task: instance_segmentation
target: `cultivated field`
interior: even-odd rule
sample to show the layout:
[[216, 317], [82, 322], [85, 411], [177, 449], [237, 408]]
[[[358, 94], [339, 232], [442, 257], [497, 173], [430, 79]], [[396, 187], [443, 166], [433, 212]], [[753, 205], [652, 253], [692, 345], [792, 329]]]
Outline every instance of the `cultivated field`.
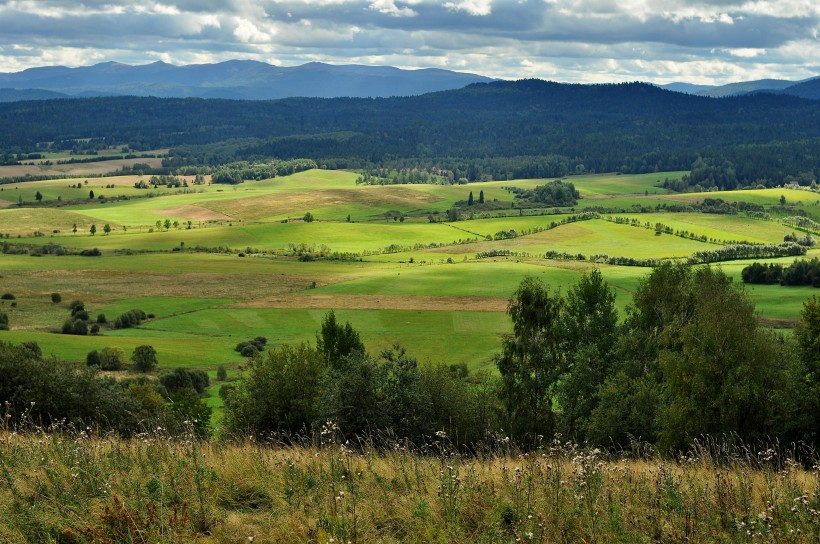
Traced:
[[[232, 186], [208, 184], [178, 188], [136, 189], [141, 176], [66, 179], [1, 185], [0, 233], [8, 246], [0, 258], [0, 291], [15, 294], [14, 306], [5, 299], [0, 309], [8, 313], [11, 331], [0, 333], [5, 341], [37, 341], [45, 352], [80, 362], [90, 350], [117, 346], [129, 352], [140, 343], [156, 347], [161, 368], [184, 366], [214, 371], [221, 363], [234, 370], [244, 359], [232, 349], [243, 340], [264, 335], [272, 345], [314, 340], [324, 315], [331, 309], [360, 332], [367, 348], [375, 352], [397, 341], [421, 361], [467, 364], [470, 369], [492, 369], [502, 335], [511, 330], [505, 304], [525, 275], [539, 276], [555, 289], [565, 289], [595, 265], [615, 289], [622, 318], [638, 282], [649, 268], [590, 263], [592, 255], [641, 259], [682, 258], [732, 242], [778, 243], [793, 230], [777, 220], [797, 208], [819, 215], [818, 193], [783, 189], [695, 194], [669, 194], [657, 184], [683, 175], [679, 172], [632, 176], [602, 175], [570, 178], [583, 196], [574, 208], [519, 209], [509, 187], [534, 188], [545, 179], [449, 185], [356, 186], [357, 173], [313, 170], [290, 176]], [[790, 327], [812, 289], [754, 286], [748, 288], [762, 319], [777, 327]], [[93, 317], [103, 313], [109, 321], [131, 308], [154, 315], [137, 328], [115, 329], [103, 326], [99, 335], [78, 336], [59, 334], [72, 300], [83, 300]], [[750, 202], [771, 208], [770, 220], [704, 213], [634, 212], [639, 207], [701, 202], [705, 198]], [[102, 256], [12, 254], [20, 247], [34, 249], [50, 243], [72, 253], [99, 248]], [[748, 260], [721, 265], [737, 281]], [[594, 206], [607, 210], [578, 222], [573, 214]], [[481, 190], [490, 206], [466, 206], [471, 190], [476, 198]], [[447, 222], [446, 211], [461, 202], [461, 221]], [[657, 223], [698, 237], [655, 233]], [[51, 293], [61, 293], [62, 303], [52, 303]], [[304, 222], [307, 211], [316, 219]]]

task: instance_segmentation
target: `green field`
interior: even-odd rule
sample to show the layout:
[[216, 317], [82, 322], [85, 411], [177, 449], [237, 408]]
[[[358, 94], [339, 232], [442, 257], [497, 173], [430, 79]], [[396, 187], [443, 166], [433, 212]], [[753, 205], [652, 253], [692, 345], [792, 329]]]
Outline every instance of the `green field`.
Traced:
[[[573, 213], [571, 209], [516, 211], [510, 187], [533, 188], [546, 180], [522, 180], [453, 185], [356, 186], [354, 172], [313, 170], [286, 177], [237, 185], [192, 185], [186, 190], [134, 189], [138, 176], [33, 182], [5, 185], [0, 193], [0, 232], [9, 252], [0, 255], [0, 290], [16, 295], [15, 306], [4, 300], [0, 310], [8, 313], [11, 326], [0, 338], [12, 341], [36, 340], [46, 352], [81, 362], [89, 351], [112, 345], [129, 351], [143, 343], [156, 347], [161, 369], [184, 365], [214, 371], [222, 363], [233, 372], [243, 361], [233, 349], [238, 342], [262, 335], [273, 345], [314, 340], [322, 319], [331, 308], [360, 332], [368, 350], [378, 351], [398, 341], [423, 362], [466, 363], [472, 369], [491, 367], [502, 336], [511, 329], [505, 305], [523, 278], [532, 274], [563, 293], [594, 265], [587, 261], [545, 259], [545, 252], [626, 257], [638, 259], [679, 258], [735, 240], [776, 244], [793, 230], [777, 221], [780, 195], [808, 211], [816, 209], [817, 193], [782, 189], [694, 194], [669, 194], [658, 184], [685, 174], [676, 172], [630, 176], [602, 175], [570, 177], [582, 196], [575, 210], [590, 206], [626, 210], [589, 220], [556, 225]], [[693, 213], [634, 213], [634, 206], [700, 201], [706, 197], [757, 203], [772, 207], [772, 220], [766, 221], [736, 215]], [[791, 326], [812, 288], [747, 287], [760, 316], [779, 328]], [[103, 313], [109, 322], [130, 309], [140, 309], [154, 316], [135, 328], [116, 330], [105, 325], [96, 337], [59, 334], [72, 300], [84, 301], [93, 321]], [[599, 265], [605, 279], [614, 287], [622, 318], [646, 267]], [[35, 247], [54, 243], [72, 252], [99, 247], [102, 257], [12, 255], [16, 247]], [[461, 202], [464, 221], [431, 223], [428, 216], [442, 213]], [[709, 238], [708, 242], [655, 232], [655, 223]], [[480, 190], [496, 209], [468, 209], [465, 203], [471, 191], [476, 199]], [[302, 263], [295, 253], [319, 256], [344, 254], [345, 260], [320, 259]], [[738, 283], [745, 261], [721, 265]], [[477, 252], [508, 250], [511, 256], [476, 259]], [[613, 223], [614, 216], [638, 220], [639, 226]], [[53, 292], [62, 294], [62, 303], [51, 303]], [[97, 195], [126, 198], [102, 202]], [[302, 221], [306, 211], [314, 214], [314, 222]], [[44, 203], [31, 205], [38, 190]], [[512, 239], [491, 239], [512, 231]]]

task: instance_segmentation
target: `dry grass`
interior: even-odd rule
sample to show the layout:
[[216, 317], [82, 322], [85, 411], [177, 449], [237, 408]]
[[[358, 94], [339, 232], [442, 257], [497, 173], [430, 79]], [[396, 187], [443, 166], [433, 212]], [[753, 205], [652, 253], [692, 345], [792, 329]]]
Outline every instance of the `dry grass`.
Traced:
[[153, 168], [161, 167], [162, 158], [136, 158], [134, 159], [125, 159], [109, 160], [97, 162], [65, 164], [42, 165], [44, 164], [0, 166], [0, 177], [15, 177], [29, 175], [45, 175], [49, 176], [70, 175], [97, 175], [112, 172], [126, 166], [132, 166], [137, 163], [148, 164]]
[[318, 542], [750, 542], [815, 543], [820, 535], [820, 469], [806, 470], [768, 451], [718, 465], [707, 455], [679, 461], [608, 459], [596, 450], [586, 451], [562, 444], [527, 454], [512, 453], [501, 440], [490, 454], [469, 458], [452, 453], [445, 438], [433, 438], [422, 453], [407, 451], [400, 443], [380, 452], [365, 444], [354, 451], [337, 441], [328, 427], [315, 444], [303, 447], [262, 445], [250, 442], [230, 444], [140, 435], [133, 440], [93, 437], [84, 433], [19, 435], [0, 431], [0, 540], [12, 544], [20, 542], [210, 542]]
[[349, 189], [324, 189], [307, 192], [280, 193], [261, 195], [251, 197], [219, 200], [207, 204], [208, 208], [231, 217], [240, 217], [246, 220], [256, 220], [278, 216], [298, 214], [300, 210], [316, 209], [329, 207], [357, 205], [370, 207], [405, 208], [409, 207], [416, 208], [439, 200], [435, 196], [405, 187], [390, 187], [389, 191], [381, 187], [358, 187]]

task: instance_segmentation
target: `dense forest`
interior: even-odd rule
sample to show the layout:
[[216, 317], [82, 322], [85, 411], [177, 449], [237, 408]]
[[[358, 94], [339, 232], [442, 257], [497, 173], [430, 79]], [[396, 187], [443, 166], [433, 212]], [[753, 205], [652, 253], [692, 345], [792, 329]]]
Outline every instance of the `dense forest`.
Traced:
[[138, 150], [173, 147], [169, 166], [222, 163], [243, 160], [308, 158], [328, 167], [364, 168], [370, 166], [440, 168], [471, 181], [520, 177], [552, 177], [571, 173], [615, 171], [634, 173], [690, 169], [700, 157], [702, 167], [693, 172], [692, 184], [724, 188], [761, 183], [766, 185], [813, 179], [820, 156], [820, 112], [815, 101], [767, 94], [716, 99], [674, 93], [641, 83], [609, 85], [571, 85], [532, 80], [471, 85], [463, 89], [406, 98], [356, 99], [318, 99], [294, 98], [272, 101], [247, 101], [121, 97], [0, 103], [0, 156], [37, 152], [44, 142], [92, 138]]

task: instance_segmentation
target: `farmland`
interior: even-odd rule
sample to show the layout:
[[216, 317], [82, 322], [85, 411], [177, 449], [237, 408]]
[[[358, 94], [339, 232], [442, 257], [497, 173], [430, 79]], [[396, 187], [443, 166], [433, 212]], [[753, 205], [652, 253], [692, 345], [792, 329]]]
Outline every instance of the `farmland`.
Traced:
[[[212, 371], [219, 363], [235, 367], [243, 360], [232, 349], [244, 337], [265, 336], [274, 344], [313, 341], [323, 315], [332, 308], [356, 326], [371, 351], [399, 341], [423, 361], [467, 364], [471, 369], [490, 368], [502, 335], [509, 331], [505, 303], [526, 275], [538, 277], [554, 288], [564, 290], [594, 265], [617, 292], [616, 306], [623, 312], [646, 268], [591, 264], [587, 258], [598, 254], [639, 259], [680, 258], [736, 240], [778, 244], [792, 229], [775, 220], [765, 221], [744, 216], [697, 213], [633, 213], [635, 204], [697, 202], [712, 194], [670, 194], [658, 185], [664, 179], [681, 177], [681, 172], [629, 176], [601, 175], [570, 178], [582, 196], [575, 210], [594, 205], [621, 211], [571, 223], [573, 210], [547, 208], [517, 209], [511, 187], [534, 188], [545, 180], [522, 180], [476, 184], [375, 186], [358, 185], [353, 172], [313, 170], [289, 176], [231, 186], [206, 183], [182, 189], [136, 189], [140, 175], [5, 184], [0, 197], [6, 204], [0, 212], [0, 231], [12, 248], [57, 244], [71, 253], [98, 248], [100, 257], [2, 254], [2, 290], [16, 294], [16, 307], [7, 309], [12, 326], [3, 338], [16, 341], [35, 339], [44, 349], [61, 357], [81, 362], [88, 351], [106, 346], [129, 348], [146, 343], [156, 347], [161, 365], [199, 367]], [[103, 329], [98, 336], [58, 335], [70, 300], [83, 300], [92, 313], [113, 317], [136, 307], [156, 316], [135, 329]], [[811, 289], [755, 286], [748, 289], [762, 317], [782, 325], [794, 321]], [[775, 190], [720, 192], [722, 200], [755, 202], [777, 209], [781, 193], [813, 215], [818, 195], [807, 191]], [[656, 223], [709, 238], [709, 242], [654, 231]], [[496, 204], [491, 208], [464, 206], [470, 191]], [[446, 221], [445, 211], [461, 202], [461, 221]], [[544, 259], [546, 252], [585, 256], [585, 260]], [[742, 262], [724, 264], [725, 271], [738, 280]], [[489, 252], [510, 255], [479, 259], [476, 255]], [[62, 294], [62, 304], [51, 303], [51, 292]], [[515, 232], [515, 236], [498, 239], [497, 232]], [[113, 200], [87, 197], [89, 190]], [[317, 255], [309, 263], [297, 255]], [[615, 216], [632, 223], [614, 223]], [[303, 221], [308, 211], [316, 220]]]

